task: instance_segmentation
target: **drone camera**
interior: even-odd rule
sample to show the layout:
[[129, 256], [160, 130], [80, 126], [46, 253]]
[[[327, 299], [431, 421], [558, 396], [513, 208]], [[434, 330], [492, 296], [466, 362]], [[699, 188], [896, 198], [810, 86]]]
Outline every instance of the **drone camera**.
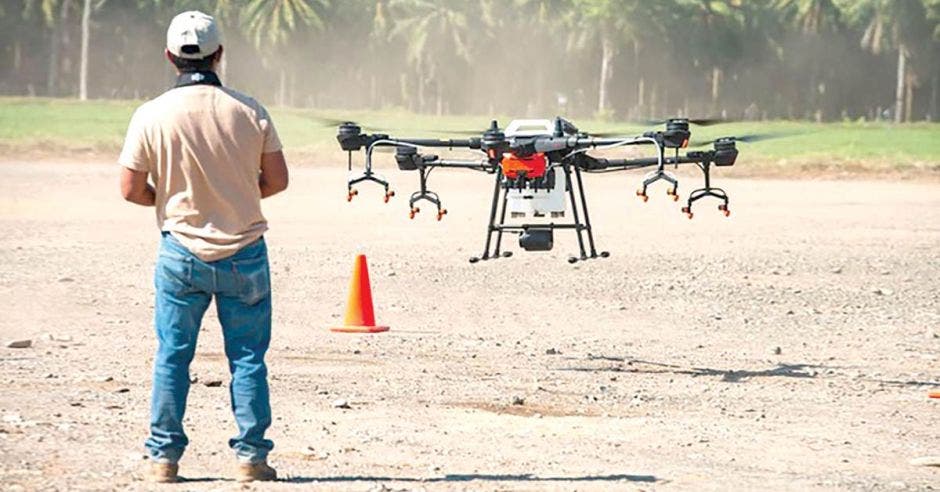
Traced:
[[553, 231], [549, 228], [527, 228], [520, 234], [519, 241], [520, 247], [527, 251], [550, 251], [553, 247]]
[[720, 166], [730, 166], [735, 163], [738, 152], [736, 148], [735, 139], [732, 137], [717, 139], [714, 144], [715, 157], [714, 160], [715, 165]]
[[349, 152], [359, 150], [365, 144], [363, 137], [361, 127], [351, 122], [345, 122], [338, 127], [337, 138], [342, 150]]

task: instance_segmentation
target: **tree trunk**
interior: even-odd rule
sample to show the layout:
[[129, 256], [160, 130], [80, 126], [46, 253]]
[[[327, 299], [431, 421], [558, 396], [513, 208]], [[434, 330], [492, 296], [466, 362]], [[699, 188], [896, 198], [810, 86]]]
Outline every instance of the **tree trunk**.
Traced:
[[370, 107], [373, 109], [380, 107], [378, 99], [377, 79], [375, 74], [371, 73], [369, 77], [370, 87]]
[[639, 78], [637, 91], [638, 93], [637, 97], [637, 101], [636, 118], [643, 118], [648, 115], [643, 114], [643, 109], [645, 105], [645, 80], [642, 76]]
[[717, 110], [719, 101], [721, 80], [722, 72], [719, 67], [715, 66], [712, 70], [711, 85], [711, 105], [712, 103], [711, 113], [714, 114]]
[[437, 116], [443, 116], [444, 103], [443, 105], [442, 86], [440, 80], [435, 80], [436, 98], [436, 112]]
[[651, 90], [649, 111], [650, 117], [654, 117], [658, 115], [657, 110], [658, 103], [657, 86], [654, 82]]
[[21, 47], [20, 41], [18, 39], [14, 41], [13, 52], [13, 64], [14, 72], [18, 74], [20, 71], [22, 62]]
[[905, 87], [906, 65], [906, 49], [902, 43], [898, 48], [898, 57], [897, 80], [896, 92], [895, 115], [895, 122], [900, 124], [903, 120]]
[[60, 41], [59, 37], [60, 25], [59, 21], [54, 19], [50, 36], [50, 50], [49, 61], [46, 84], [46, 92], [47, 96], [52, 97], [56, 96], [58, 80], [59, 55], [60, 49]]
[[935, 72], [932, 78], [931, 91], [928, 120], [931, 121], [936, 121], [940, 115], [938, 115], [938, 85], [940, 85], [940, 69], [935, 69]]
[[911, 122], [912, 118], [912, 106], [913, 98], [914, 78], [912, 73], [909, 70], [906, 77], [905, 100], [905, 122]]
[[602, 116], [607, 112], [608, 100], [608, 87], [612, 74], [612, 65], [614, 53], [614, 47], [612, 42], [609, 37], [605, 35], [601, 40], [602, 54], [600, 73], [598, 105], [598, 115]]
[[285, 104], [287, 88], [287, 78], [286, 69], [282, 66], [280, 70], [279, 81], [279, 87], [277, 100], [279, 106], [283, 107]]
[[79, 96], [80, 100], [84, 101], [88, 99], [88, 72], [90, 32], [91, 0], [84, 0], [81, 28], [82, 35], [81, 44], [81, 60], [80, 69]]
[[419, 113], [423, 113], [425, 108], [425, 79], [423, 71], [420, 62], [417, 67], [416, 73], [417, 79], [417, 108]]
[[414, 111], [414, 108], [412, 104], [411, 94], [409, 90], [408, 83], [408, 77], [406, 72], [402, 72], [399, 77], [400, 95], [402, 106], [409, 109], [409, 110]]

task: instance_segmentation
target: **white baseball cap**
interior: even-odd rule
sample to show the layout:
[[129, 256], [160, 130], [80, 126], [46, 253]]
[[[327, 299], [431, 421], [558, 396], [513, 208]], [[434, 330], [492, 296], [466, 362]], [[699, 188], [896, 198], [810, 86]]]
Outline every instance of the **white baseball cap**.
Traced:
[[218, 51], [221, 45], [221, 37], [214, 18], [199, 11], [188, 11], [179, 14], [173, 18], [167, 31], [167, 50], [176, 57], [187, 59], [202, 59]]

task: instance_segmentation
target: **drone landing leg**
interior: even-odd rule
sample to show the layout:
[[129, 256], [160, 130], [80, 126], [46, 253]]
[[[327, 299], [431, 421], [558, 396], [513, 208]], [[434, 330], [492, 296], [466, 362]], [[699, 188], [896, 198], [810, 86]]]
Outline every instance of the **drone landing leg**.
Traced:
[[502, 175], [501, 171], [497, 171], [495, 174], [495, 183], [487, 231], [487, 236], [483, 254], [479, 257], [472, 257], [469, 259], [470, 263], [476, 263], [482, 260], [486, 260], [490, 259], [489, 253], [492, 237], [494, 232], [497, 232], [497, 228], [495, 224], [496, 214], [500, 196], [500, 183]]
[[395, 195], [395, 192], [389, 190], [389, 183], [375, 174], [370, 170], [366, 170], [363, 174], [355, 178], [347, 179], [347, 186], [348, 192], [347, 201], [351, 201], [354, 197], [358, 195], [358, 191], [353, 186], [359, 183], [367, 181], [374, 182], [384, 187], [385, 193], [384, 201], [387, 203], [391, 197]]
[[652, 171], [647, 175], [642, 183], [641, 189], [637, 190], [636, 194], [645, 202], [648, 200], [647, 189], [653, 183], [662, 180], [672, 185], [666, 192], [668, 196], [672, 197], [674, 201], [678, 201], [678, 181], [673, 175], [661, 169], [657, 169], [656, 171]]
[[572, 256], [568, 258], [568, 263], [575, 263], [580, 260], [584, 260], [588, 259], [583, 240], [582, 231], [584, 227], [581, 222], [579, 216], [577, 202], [574, 193], [574, 185], [571, 178], [571, 171], [568, 164], [563, 164], [562, 166], [565, 172], [570, 202], [571, 203], [576, 233], [580, 251], [580, 258], [578, 257]]
[[692, 204], [699, 199], [707, 197], [713, 197], [723, 201], [718, 206], [718, 210], [722, 212], [727, 218], [730, 214], [730, 209], [728, 208], [729, 198], [726, 192], [720, 188], [715, 188], [710, 186], [710, 163], [706, 162], [702, 167], [705, 178], [705, 187], [691, 192], [688, 199], [687, 206], [682, 208], [682, 212], [690, 219], [694, 218], [691, 210]]
[[447, 214], [447, 210], [442, 208], [440, 198], [438, 194], [427, 190], [427, 180], [428, 170], [422, 167], [419, 171], [420, 175], [420, 189], [411, 195], [409, 202], [410, 209], [409, 218], [414, 219], [415, 215], [420, 212], [420, 208], [416, 207], [415, 203], [421, 200], [428, 201], [437, 207], [437, 220], [439, 221]]
[[[586, 192], [583, 183], [581, 172], [579, 167], [575, 166], [575, 175], [577, 182], [582, 208], [585, 218], [585, 227], [587, 234], [591, 254], [590, 258], [594, 259], [598, 257], [593, 236], [593, 232], [589, 217], [589, 214], [586, 201]], [[603, 258], [609, 257], [609, 252], [605, 251], [602, 251], [599, 256]]]
[[495, 245], [495, 249], [493, 258], [508, 257], [512, 256], [512, 252], [508, 251], [501, 253], [501, 239], [502, 241], [504, 231], [502, 227], [505, 223], [505, 218], [508, 202], [508, 192], [502, 192], [502, 206], [499, 221], [499, 228]]

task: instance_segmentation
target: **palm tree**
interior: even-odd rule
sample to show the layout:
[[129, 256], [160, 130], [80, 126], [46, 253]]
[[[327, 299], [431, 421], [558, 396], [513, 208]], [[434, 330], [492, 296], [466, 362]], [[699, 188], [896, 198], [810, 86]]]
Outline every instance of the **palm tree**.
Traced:
[[637, 27], [643, 23], [639, 20], [647, 6], [636, 0], [576, 0], [570, 19], [571, 34], [570, 46], [577, 49], [584, 49], [592, 45], [600, 47], [600, 69], [598, 83], [598, 92], [597, 115], [601, 117], [609, 116], [609, 89], [614, 71], [613, 61], [623, 43], [627, 43], [638, 44]]
[[912, 74], [907, 62], [911, 54], [910, 46], [917, 43], [916, 34], [923, 31], [926, 14], [923, 2], [919, 0], [860, 0], [853, 2], [844, 1], [849, 5], [849, 13], [861, 24], [866, 25], [860, 43], [862, 48], [876, 55], [893, 48], [898, 53], [894, 119], [896, 123], [910, 120], [912, 93]]
[[838, 61], [830, 59], [829, 50], [813, 50], [812, 47], [824, 44], [826, 36], [837, 31], [841, 28], [842, 10], [831, 0], [777, 0], [774, 6], [792, 25], [800, 30], [802, 35], [796, 49], [804, 53], [807, 69], [809, 94], [808, 103], [815, 113], [817, 121], [822, 119], [823, 111], [820, 106], [820, 87], [824, 81], [821, 72]]
[[[322, 29], [323, 23], [318, 9], [328, 6], [328, 0], [248, 0], [239, 17], [241, 26], [247, 36], [258, 50], [269, 51], [286, 47], [292, 36], [302, 27]], [[280, 80], [277, 100], [279, 105], [285, 105], [287, 101], [287, 73], [286, 64], [282, 62], [280, 69]]]
[[841, 15], [841, 8], [832, 0], [777, 0], [775, 7], [794, 20], [804, 33], [819, 34], [827, 30], [831, 31], [839, 28]]
[[[516, 0], [507, 11], [510, 24], [526, 37], [528, 44], [544, 53], [552, 53], [548, 56], [542, 56], [547, 62], [534, 64], [530, 69], [533, 73], [532, 87], [523, 87], [524, 92], [530, 94], [531, 100], [527, 108], [527, 113], [543, 114], [549, 107], [565, 112], [567, 107], [557, 107], [557, 101], [546, 102], [547, 96], [552, 92], [546, 85], [555, 79], [551, 73], [558, 69], [553, 60], [562, 58], [566, 40], [558, 33], [566, 29], [574, 6], [574, 0]], [[530, 82], [529, 77], [517, 79], [527, 86]]]
[[389, 37], [403, 39], [406, 45], [406, 61], [413, 67], [417, 80], [417, 111], [426, 111], [426, 91], [428, 83], [433, 84], [435, 91], [435, 108], [438, 115], [444, 112], [443, 90], [444, 80], [447, 75], [442, 67], [454, 61], [469, 63], [471, 59], [471, 45], [474, 35], [487, 32], [482, 28], [486, 23], [481, 13], [481, 5], [463, 0], [390, 0], [388, 13], [393, 20]]

